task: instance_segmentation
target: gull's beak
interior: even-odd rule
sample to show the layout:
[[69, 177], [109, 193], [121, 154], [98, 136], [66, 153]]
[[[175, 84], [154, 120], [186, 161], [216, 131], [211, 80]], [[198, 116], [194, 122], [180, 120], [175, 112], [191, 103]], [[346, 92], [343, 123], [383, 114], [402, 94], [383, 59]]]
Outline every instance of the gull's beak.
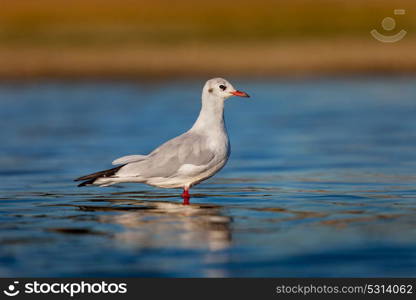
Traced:
[[250, 97], [247, 93], [237, 90], [229, 93], [233, 94], [231, 95], [242, 97]]

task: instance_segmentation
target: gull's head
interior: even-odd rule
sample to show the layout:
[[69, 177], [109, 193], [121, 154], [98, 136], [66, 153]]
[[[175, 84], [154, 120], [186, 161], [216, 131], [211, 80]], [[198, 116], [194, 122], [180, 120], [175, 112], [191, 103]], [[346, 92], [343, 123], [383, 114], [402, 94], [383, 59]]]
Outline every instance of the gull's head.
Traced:
[[246, 97], [250, 97], [247, 93], [240, 91], [236, 89], [226, 80], [222, 78], [214, 78], [207, 81], [203, 89], [203, 95], [212, 96], [219, 98], [224, 100], [232, 96]]

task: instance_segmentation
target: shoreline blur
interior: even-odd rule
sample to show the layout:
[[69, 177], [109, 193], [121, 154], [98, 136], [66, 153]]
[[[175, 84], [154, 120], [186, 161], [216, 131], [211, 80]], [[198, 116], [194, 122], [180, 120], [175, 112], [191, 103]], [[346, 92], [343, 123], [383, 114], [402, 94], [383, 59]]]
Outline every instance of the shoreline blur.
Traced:
[[[416, 9], [416, 3], [410, 0], [390, 1], [357, 0], [277, 1], [268, 0], [229, 2], [220, 1], [198, 2], [187, 0], [174, 1], [158, 0], [150, 2], [131, 0], [123, 1], [123, 5], [114, 0], [64, 1], [43, 0], [35, 1], [1, 1], [2, 7], [0, 14], [0, 79], [67, 78], [129, 79], [138, 77], [161, 78], [205, 76], [229, 76], [264, 77], [268, 76], [299, 77], [343, 75], [403, 75], [416, 74], [416, 38], [412, 35], [416, 28], [416, 20], [413, 16]], [[383, 43], [376, 40], [369, 34], [373, 28], [386, 35], [391, 35], [403, 29], [409, 32], [404, 39], [395, 43]], [[381, 21], [386, 17], [394, 17], [397, 26], [390, 32], [382, 29]], [[392, 11], [396, 8], [406, 9], [406, 15], [395, 16]]]
[[101, 49], [95, 48], [58, 48], [52, 49], [39, 47], [33, 48], [8, 48], [0, 47], [0, 79], [62, 78], [125, 79], [148, 77], [156, 79], [160, 78], [208, 76], [281, 77], [297, 77], [351, 75], [416, 75], [416, 40], [406, 39], [394, 52], [390, 50], [391, 45], [377, 45], [373, 41], [359, 40], [301, 41], [276, 44], [236, 45], [228, 45], [225, 49], [215, 45], [202, 44], [166, 46], [163, 49], [151, 46], [136, 48]]

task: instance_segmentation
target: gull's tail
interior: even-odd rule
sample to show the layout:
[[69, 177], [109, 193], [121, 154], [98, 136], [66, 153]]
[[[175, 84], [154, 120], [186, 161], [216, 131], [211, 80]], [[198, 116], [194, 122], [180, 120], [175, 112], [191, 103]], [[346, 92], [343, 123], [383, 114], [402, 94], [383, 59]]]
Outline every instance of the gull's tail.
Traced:
[[110, 177], [116, 174], [124, 165], [109, 169], [83, 176], [75, 179], [74, 181], [84, 181], [77, 186], [80, 187], [88, 185], [93, 185], [96, 180], [102, 178]]

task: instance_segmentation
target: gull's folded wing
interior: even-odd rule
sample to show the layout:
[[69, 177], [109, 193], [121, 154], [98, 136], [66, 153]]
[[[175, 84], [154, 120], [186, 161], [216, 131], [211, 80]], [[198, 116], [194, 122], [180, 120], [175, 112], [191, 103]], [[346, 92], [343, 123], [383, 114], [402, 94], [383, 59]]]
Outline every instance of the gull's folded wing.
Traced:
[[[209, 168], [210, 163], [215, 163], [215, 153], [208, 148], [207, 142], [205, 137], [197, 134], [192, 134], [188, 132], [165, 143], [153, 151], [144, 159], [131, 161], [132, 160], [122, 161], [124, 163], [130, 162], [122, 168], [117, 176], [125, 177], [138, 176], [142, 178], [148, 178], [161, 177], [166, 178], [177, 175], [180, 172], [192, 173], [195, 167], [199, 166], [199, 170], [205, 168]], [[119, 159], [115, 162], [119, 163]]]
[[129, 156], [124, 156], [117, 159], [112, 162], [113, 165], [127, 164], [128, 163], [137, 162], [143, 160], [148, 156], [146, 155], [127, 155]]

